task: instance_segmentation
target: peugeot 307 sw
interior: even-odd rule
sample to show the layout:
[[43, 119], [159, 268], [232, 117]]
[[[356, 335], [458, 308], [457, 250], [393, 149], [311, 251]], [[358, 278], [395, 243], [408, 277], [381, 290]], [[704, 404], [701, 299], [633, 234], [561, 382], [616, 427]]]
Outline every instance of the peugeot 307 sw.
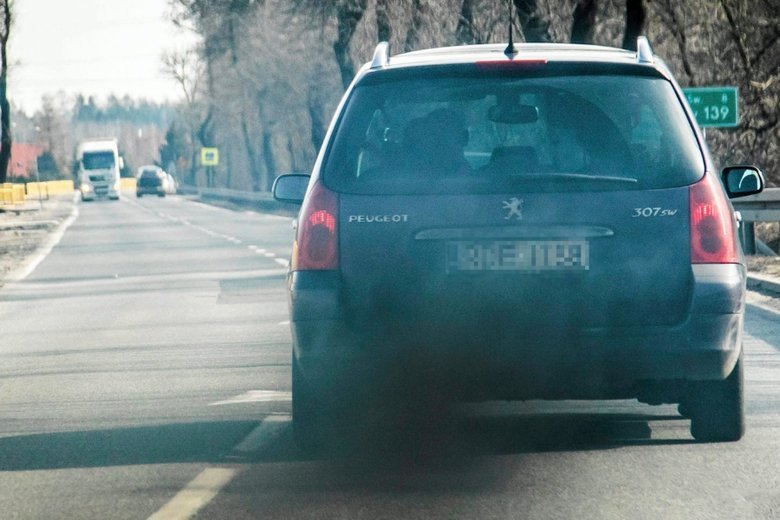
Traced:
[[744, 433], [742, 342], [746, 271], [736, 232], [738, 223], [728, 198], [761, 192], [763, 174], [753, 166], [729, 166], [718, 173], [678, 84], [642, 37], [635, 52], [596, 46], [545, 44], [463, 46], [389, 55], [387, 44], [379, 44], [372, 61], [359, 71], [339, 106], [311, 175], [282, 175], [273, 186], [276, 199], [301, 203], [288, 281], [292, 330], [293, 424], [297, 440], [315, 447], [341, 408], [371, 406], [370, 396], [385, 389], [429, 386], [455, 400], [598, 399], [636, 399], [649, 404], [674, 403], [691, 421], [692, 436], [701, 441], [735, 441]]

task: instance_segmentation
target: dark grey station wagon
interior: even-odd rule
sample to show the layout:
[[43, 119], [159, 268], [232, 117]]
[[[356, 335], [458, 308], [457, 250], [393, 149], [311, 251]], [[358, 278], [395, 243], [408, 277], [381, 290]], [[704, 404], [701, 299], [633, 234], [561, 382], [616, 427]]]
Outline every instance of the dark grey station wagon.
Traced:
[[742, 343], [746, 271], [736, 232], [738, 224], [728, 198], [757, 193], [765, 185], [760, 170], [750, 166], [727, 167], [718, 175], [679, 86], [642, 37], [637, 52], [594, 46], [544, 44], [463, 46], [389, 56], [387, 44], [379, 44], [372, 62], [362, 67], [340, 104], [311, 176], [289, 175], [278, 178], [273, 190], [277, 199], [301, 203], [288, 282], [293, 340], [293, 425], [298, 442], [315, 447], [339, 410], [374, 406], [373, 394], [388, 396], [387, 388], [422, 388], [455, 400], [636, 399], [650, 404], [679, 403], [680, 412], [691, 419], [691, 435], [703, 441], [735, 441], [744, 433]]

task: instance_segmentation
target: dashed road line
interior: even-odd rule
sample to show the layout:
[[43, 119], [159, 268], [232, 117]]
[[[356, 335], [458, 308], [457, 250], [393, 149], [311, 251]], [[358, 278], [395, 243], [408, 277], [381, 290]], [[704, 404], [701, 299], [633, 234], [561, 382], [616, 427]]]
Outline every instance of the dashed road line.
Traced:
[[238, 444], [233, 448], [233, 452], [242, 454], [258, 452], [266, 445], [277, 439], [284, 431], [291, 421], [291, 416], [287, 414], [281, 414], [267, 416], [257, 428], [256, 428]]
[[[150, 516], [148, 520], [178, 520], [192, 518], [209, 503], [243, 470], [239, 468], [211, 467], [205, 469], [191, 481], [159, 510]], [[288, 427], [291, 421], [290, 414], [277, 414], [267, 416], [260, 424], [234, 447], [226, 459], [238, 459], [249, 453], [257, 452], [270, 443], [276, 440]]]
[[[220, 238], [237, 245], [240, 245], [244, 243], [241, 239], [227, 234], [219, 233], [202, 226], [193, 224], [187, 220], [170, 215], [164, 212], [156, 212], [157, 215], [170, 221], [180, 223], [185, 226], [203, 233], [209, 236]], [[288, 267], [289, 261], [282, 258], [277, 258], [276, 254], [258, 246], [254, 245], [247, 245], [248, 249], [267, 258], [272, 259], [278, 264], [284, 267]], [[144, 206], [136, 201], [130, 201], [138, 207], [146, 211], [154, 213], [154, 211]], [[256, 214], [255, 212], [247, 212], [249, 213]], [[209, 206], [203, 205], [204, 208]]]
[[291, 392], [285, 391], [252, 390], [228, 399], [210, 403], [210, 406], [215, 406], [250, 403], [267, 402], [278, 402], [291, 401], [292, 397]]
[[238, 469], [230, 468], [206, 468], [183, 489], [158, 511], [149, 517], [149, 520], [178, 520], [191, 518], [214, 498], [238, 473]]

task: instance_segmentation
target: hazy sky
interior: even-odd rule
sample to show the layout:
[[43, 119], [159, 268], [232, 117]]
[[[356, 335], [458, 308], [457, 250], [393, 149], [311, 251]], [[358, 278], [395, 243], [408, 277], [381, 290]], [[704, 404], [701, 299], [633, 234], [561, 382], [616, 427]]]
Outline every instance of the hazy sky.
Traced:
[[30, 113], [38, 108], [42, 94], [64, 91], [68, 94], [82, 93], [104, 99], [111, 93], [155, 100], [177, 99], [181, 96], [178, 87], [162, 73], [160, 57], [163, 51], [191, 47], [196, 37], [176, 29], [166, 17], [168, 0], [15, 0], [9, 59], [11, 64], [9, 94], [12, 103]]

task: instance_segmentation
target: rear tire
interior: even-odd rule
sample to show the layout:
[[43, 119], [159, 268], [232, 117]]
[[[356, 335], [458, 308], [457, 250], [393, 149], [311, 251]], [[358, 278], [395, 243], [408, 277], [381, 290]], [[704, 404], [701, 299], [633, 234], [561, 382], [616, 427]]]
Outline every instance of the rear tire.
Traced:
[[732, 442], [741, 439], [745, 431], [744, 408], [744, 389], [743, 356], [742, 353], [731, 374], [724, 381], [705, 381], [692, 383], [689, 390], [688, 411], [691, 417], [691, 434], [697, 440], [703, 442]]

